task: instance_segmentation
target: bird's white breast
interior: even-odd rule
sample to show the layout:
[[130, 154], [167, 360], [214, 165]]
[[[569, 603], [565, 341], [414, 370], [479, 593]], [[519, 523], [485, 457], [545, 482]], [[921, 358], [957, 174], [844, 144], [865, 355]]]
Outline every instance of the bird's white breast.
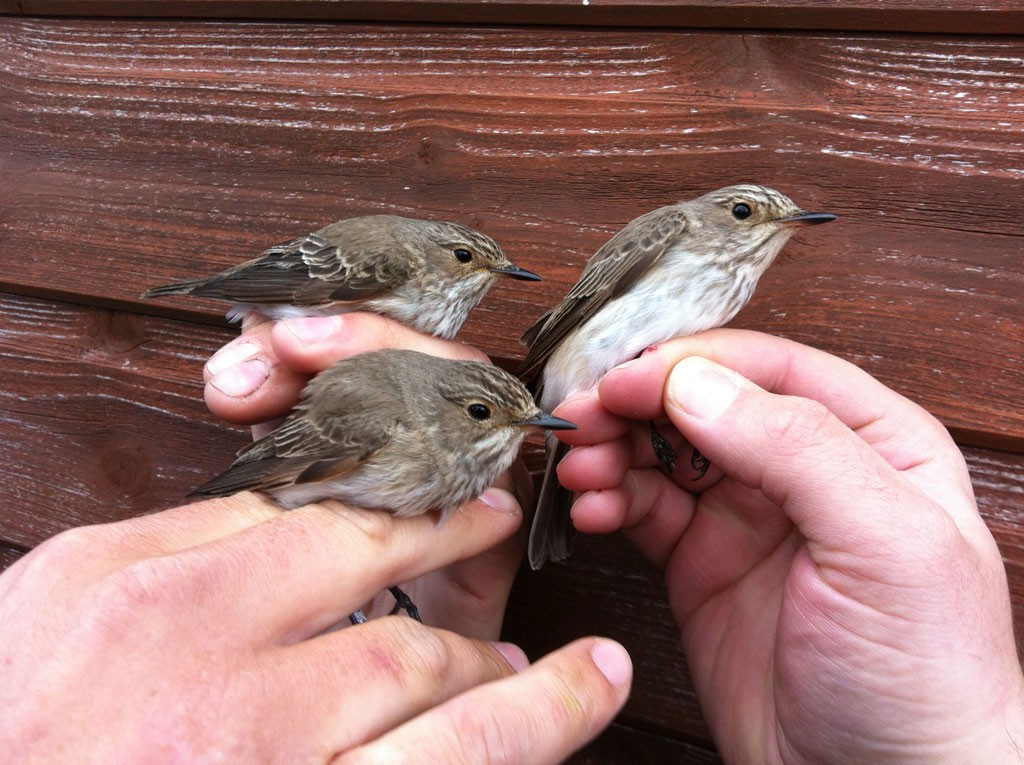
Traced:
[[593, 317], [564, 340], [545, 365], [541, 406], [545, 409], [552, 408], [573, 392], [593, 386], [611, 368], [636, 356], [647, 347], [678, 336], [688, 335], [721, 325], [730, 320], [749, 299], [763, 268], [729, 271], [700, 257], [680, 251], [667, 254], [661, 268], [648, 272], [625, 294], [609, 302]]

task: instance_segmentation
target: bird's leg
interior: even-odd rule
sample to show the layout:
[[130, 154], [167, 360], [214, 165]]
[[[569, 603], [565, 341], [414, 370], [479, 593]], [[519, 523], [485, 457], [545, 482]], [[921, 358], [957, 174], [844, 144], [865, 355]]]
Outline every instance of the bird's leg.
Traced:
[[[658, 430], [654, 421], [650, 419], [649, 424], [651, 441], [654, 453], [658, 460], [662, 469], [667, 475], [671, 475], [674, 471], [675, 467], [675, 461], [677, 454], [675, 450], [668, 441], [661, 434]], [[658, 344], [651, 344], [635, 357], [639, 358], [658, 349]]]
[[[651, 442], [654, 452], [660, 463], [663, 470], [668, 476], [674, 472], [675, 465], [674, 461], [677, 455], [675, 450], [667, 440], [660, 434], [653, 420], [649, 422]], [[698, 449], [693, 448], [690, 459], [691, 467], [699, 473], [693, 480], [699, 480], [703, 478], [710, 466], [710, 460], [703, 456]]]
[[406, 593], [397, 586], [388, 587], [390, 593], [394, 596], [396, 602], [389, 615], [395, 615], [404, 610], [408, 616], [418, 622], [422, 623], [422, 619], [416, 606]]
[[651, 443], [655, 454], [660, 463], [662, 468], [667, 475], [671, 475], [674, 471], [675, 467], [675, 459], [677, 455], [675, 450], [668, 441], [659, 432], [654, 421], [650, 419], [649, 423]]
[[[406, 593], [398, 587], [396, 586], [388, 588], [395, 599], [395, 605], [389, 613], [389, 615], [395, 615], [404, 610], [408, 616], [421, 623], [422, 621], [418, 609]], [[361, 609], [352, 613], [348, 618], [353, 625], [365, 623], [367, 618]]]
[[711, 464], [709, 460], [697, 449], [693, 448], [690, 460], [690, 463], [693, 468], [698, 471], [698, 475], [692, 480], [699, 480], [704, 477]]

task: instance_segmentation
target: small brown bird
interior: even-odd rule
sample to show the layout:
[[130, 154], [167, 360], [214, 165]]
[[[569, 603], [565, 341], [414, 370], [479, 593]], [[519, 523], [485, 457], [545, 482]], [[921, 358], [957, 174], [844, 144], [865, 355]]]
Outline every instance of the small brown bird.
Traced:
[[183, 294], [233, 301], [227, 318], [238, 321], [250, 309], [272, 319], [294, 316], [369, 311], [387, 315], [420, 331], [448, 339], [456, 335], [470, 313], [500, 276], [536, 281], [540, 277], [509, 262], [494, 239], [458, 223], [421, 220], [389, 215], [374, 215], [341, 220], [317, 231], [268, 249], [259, 257], [210, 277], [155, 287], [142, 294], [143, 298]]
[[[759, 279], [797, 228], [835, 220], [833, 214], [803, 211], [780, 192], [760, 185], [743, 184], [719, 189], [692, 200], [656, 209], [629, 222], [591, 257], [579, 279], [559, 304], [547, 312], [522, 336], [529, 349], [518, 375], [534, 387], [541, 407], [550, 411], [574, 391], [590, 388], [610, 369], [632, 358], [651, 345], [725, 324], [750, 300]], [[555, 469], [569, 447], [548, 436], [548, 462], [529, 541], [529, 560], [535, 570], [548, 560], [561, 560], [569, 555], [571, 528], [569, 513], [572, 496], [558, 484]], [[658, 457], [671, 471], [674, 452], [652, 426], [652, 437]], [[690, 461], [698, 471], [706, 470], [707, 462], [696, 451]]]
[[521, 382], [497, 366], [473, 361], [452, 361], [406, 350], [382, 350], [341, 360], [309, 381], [296, 408], [273, 432], [243, 448], [228, 470], [195, 491], [191, 496], [225, 496], [248, 489], [266, 492], [284, 507], [292, 508], [330, 498], [361, 508], [387, 510], [398, 516], [413, 516], [437, 509], [442, 520], [460, 505], [478, 496], [514, 459], [529, 426], [551, 430], [575, 428], [574, 424], [542, 412]]
[[[192, 493], [192, 497], [225, 496], [249, 489], [268, 493], [286, 509], [334, 498], [355, 507], [385, 510], [400, 516], [411, 516], [437, 510], [440, 523], [457, 507], [481, 494], [513, 461], [529, 426], [551, 430], [576, 428], [574, 424], [541, 411], [521, 382], [497, 366], [473, 361], [453, 361], [405, 350], [382, 350], [341, 360], [309, 381], [292, 413], [272, 432], [242, 449], [229, 469]], [[392, 615], [403, 609], [414, 619], [420, 619], [416, 606], [398, 586], [388, 587], [396, 602]], [[360, 609], [349, 617], [355, 625], [367, 620]]]

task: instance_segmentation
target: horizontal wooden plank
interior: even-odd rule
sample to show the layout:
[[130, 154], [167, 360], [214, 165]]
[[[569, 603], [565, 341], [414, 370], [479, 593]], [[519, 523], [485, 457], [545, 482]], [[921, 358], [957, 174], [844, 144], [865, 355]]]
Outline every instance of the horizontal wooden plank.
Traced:
[[2, 543], [0, 543], [0, 572], [2, 572], [25, 554], [26, 550], [22, 548]]
[[669, 0], [624, 1], [606, 0], [523, 0], [481, 3], [474, 0], [179, 0], [77, 0], [73, 5], [61, 0], [0, 0], [0, 13], [35, 15], [65, 15], [289, 19], [296, 20], [340, 20], [496, 24], [540, 24], [585, 26], [753, 28], [925, 32], [938, 33], [1008, 34], [1024, 30], [1024, 12], [1014, 0], [991, 0], [975, 3], [958, 0], [922, 3], [917, 0], [841, 0], [784, 0], [768, 4], [744, 0], [704, 0], [680, 3]]
[[0, 465], [1, 502], [0, 541], [29, 548], [51, 535], [73, 526], [112, 521], [179, 504], [186, 493], [228, 464], [234, 451], [246, 442], [246, 434], [213, 420], [202, 401], [202, 366], [207, 356], [229, 338], [229, 331], [181, 325], [123, 313], [0, 295], [0, 450], [5, 456]]
[[781, 188], [802, 204], [839, 213], [841, 221], [800, 234], [736, 323], [788, 335], [850, 358], [935, 412], [967, 443], [1017, 449], [1024, 443], [1021, 369], [1024, 224], [1013, 205], [1024, 173], [1024, 45], [1015, 39], [831, 36], [555, 29], [503, 29], [22, 19], [0, 18], [0, 246], [0, 286], [9, 291], [219, 323], [221, 306], [180, 298], [139, 304], [138, 293], [149, 285], [219, 269], [338, 217], [383, 211], [463, 221], [496, 237], [515, 261], [546, 276], [544, 284], [500, 283], [471, 318], [463, 337], [504, 360], [522, 357], [517, 335], [573, 282], [587, 257], [617, 228], [643, 211], [735, 181], [755, 179]]
[[721, 765], [721, 760], [714, 751], [706, 747], [617, 723], [613, 723], [593, 742], [567, 760], [566, 765], [641, 765], [664, 765], [669, 762], [678, 765]]

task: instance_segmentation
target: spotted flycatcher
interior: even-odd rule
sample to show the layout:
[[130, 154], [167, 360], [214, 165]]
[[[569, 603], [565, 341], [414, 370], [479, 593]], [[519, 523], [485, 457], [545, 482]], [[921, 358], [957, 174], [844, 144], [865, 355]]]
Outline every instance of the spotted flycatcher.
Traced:
[[[577, 282], [559, 304], [543, 315], [522, 337], [530, 349], [518, 374], [532, 385], [541, 408], [549, 411], [573, 392], [593, 387], [608, 370], [640, 354], [645, 348], [677, 336], [697, 333], [727, 323], [749, 301], [760, 278], [797, 227], [833, 221], [835, 215], [803, 211], [781, 193], [760, 185], [744, 184], [723, 188], [688, 201], [654, 210], [631, 221], [592, 256]], [[529, 540], [529, 560], [535, 570], [549, 560], [560, 561], [569, 555], [571, 538], [571, 494], [557, 484], [556, 466], [569, 448], [549, 434], [547, 467]], [[670, 446], [651, 429], [663, 463], [671, 464]]]
[[254, 310], [273, 320], [293, 316], [369, 311], [387, 315], [420, 331], [448, 339], [455, 336], [468, 316], [500, 275], [535, 281], [541, 278], [510, 263], [495, 240], [468, 227], [456, 223], [421, 220], [389, 215], [376, 215], [341, 220], [317, 231], [266, 250], [261, 256], [207, 278], [154, 287], [141, 295], [146, 298], [185, 294], [232, 301], [228, 319], [239, 320], [247, 310]]
[[288, 509], [329, 498], [362, 508], [386, 510], [398, 516], [411, 516], [437, 510], [442, 520], [460, 505], [478, 496], [514, 460], [528, 428], [565, 429], [576, 426], [541, 411], [522, 383], [503, 369], [481, 362], [447, 360], [412, 351], [382, 350], [343, 359], [309, 381], [292, 413], [272, 432], [242, 449], [229, 469], [194, 492], [191, 496], [225, 496], [249, 489], [267, 493]]

